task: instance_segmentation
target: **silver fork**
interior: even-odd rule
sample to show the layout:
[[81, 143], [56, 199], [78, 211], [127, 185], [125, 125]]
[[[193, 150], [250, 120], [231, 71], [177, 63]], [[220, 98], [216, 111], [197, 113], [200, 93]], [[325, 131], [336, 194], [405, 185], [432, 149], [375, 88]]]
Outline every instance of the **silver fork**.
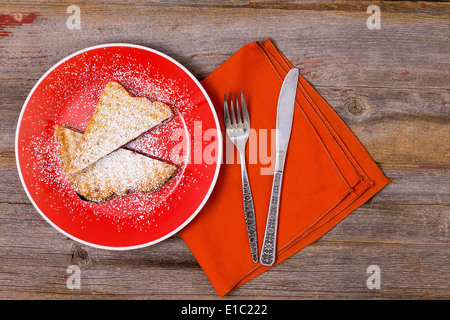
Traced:
[[246, 225], [250, 246], [252, 258], [253, 262], [258, 263], [258, 247], [255, 215], [253, 199], [249, 182], [246, 166], [245, 151], [250, 132], [250, 120], [247, 108], [242, 91], [240, 91], [242, 108], [242, 119], [241, 116], [238, 98], [235, 91], [236, 117], [235, 114], [232, 95], [230, 92], [231, 114], [231, 118], [229, 111], [227, 97], [224, 93], [224, 122], [228, 138], [232, 141], [239, 153], [240, 157], [242, 182], [243, 196], [244, 212]]

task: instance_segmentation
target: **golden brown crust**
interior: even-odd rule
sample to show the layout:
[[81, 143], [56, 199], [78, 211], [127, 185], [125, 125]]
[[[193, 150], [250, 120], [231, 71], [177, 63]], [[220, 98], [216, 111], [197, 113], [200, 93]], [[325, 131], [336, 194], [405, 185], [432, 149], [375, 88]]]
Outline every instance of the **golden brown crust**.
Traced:
[[58, 125], [55, 125], [55, 137], [60, 145], [59, 154], [63, 170], [67, 175], [67, 170], [72, 160], [72, 157], [75, 153], [78, 141], [81, 136], [81, 134]]
[[103, 157], [124, 145], [155, 126], [173, 116], [173, 112], [166, 104], [159, 102], [152, 102], [144, 97], [133, 97], [117, 82], [111, 81], [105, 87], [100, 97], [93, 115], [80, 139], [76, 152], [72, 161], [66, 172], [69, 176], [73, 175], [99, 160]]
[[[138, 154], [126, 149], [118, 149], [75, 174], [70, 178], [70, 182], [75, 191], [87, 200], [98, 203], [104, 202], [114, 197], [121, 197], [133, 192], [145, 193], [154, 191], [166, 183], [175, 172], [177, 168], [170, 164]], [[65, 173], [76, 155], [77, 144], [82, 138], [81, 134], [60, 126], [55, 126], [55, 134], [60, 146], [60, 157], [62, 167]]]

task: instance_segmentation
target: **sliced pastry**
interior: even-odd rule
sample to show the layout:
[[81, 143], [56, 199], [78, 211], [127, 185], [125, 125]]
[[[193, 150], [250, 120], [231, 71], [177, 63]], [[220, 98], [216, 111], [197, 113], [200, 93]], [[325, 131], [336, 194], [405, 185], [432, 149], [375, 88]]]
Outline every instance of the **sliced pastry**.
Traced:
[[[69, 179], [71, 185], [77, 193], [87, 200], [97, 203], [102, 203], [114, 197], [121, 197], [133, 192], [145, 193], [154, 191], [158, 188], [165, 184], [176, 171], [176, 167], [172, 165], [134, 152], [123, 148], [119, 148], [103, 157], [99, 160], [74, 174]], [[63, 171], [67, 174], [68, 170], [76, 159], [78, 145], [82, 138], [82, 134], [76, 132], [64, 127], [57, 125], [55, 128], [55, 136], [60, 145], [59, 154]]]
[[158, 125], [174, 115], [169, 106], [161, 102], [152, 102], [144, 97], [132, 97], [123, 86], [116, 82], [110, 81], [105, 87], [96, 106], [95, 111], [77, 145], [73, 159], [67, 169], [67, 175], [72, 176], [114, 151], [153, 127]]

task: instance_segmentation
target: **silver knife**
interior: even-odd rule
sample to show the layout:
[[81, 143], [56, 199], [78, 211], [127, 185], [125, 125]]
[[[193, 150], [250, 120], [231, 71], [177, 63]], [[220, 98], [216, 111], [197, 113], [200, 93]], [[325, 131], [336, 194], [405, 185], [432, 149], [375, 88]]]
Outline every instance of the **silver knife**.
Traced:
[[285, 160], [291, 133], [296, 94], [299, 75], [299, 69], [293, 68], [287, 74], [282, 85], [278, 102], [276, 124], [277, 128], [276, 133], [276, 155], [275, 168], [270, 203], [265, 232], [260, 258], [261, 265], [272, 266], [275, 261], [279, 207], [282, 180]]

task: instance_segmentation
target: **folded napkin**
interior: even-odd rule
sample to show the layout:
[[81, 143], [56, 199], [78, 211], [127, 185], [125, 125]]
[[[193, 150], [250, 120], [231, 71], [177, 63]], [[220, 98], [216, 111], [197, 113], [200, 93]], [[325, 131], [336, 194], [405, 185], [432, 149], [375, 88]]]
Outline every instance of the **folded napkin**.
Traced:
[[[298, 85], [292, 131], [285, 164], [280, 204], [276, 258], [274, 266], [318, 239], [384, 187], [389, 181], [351, 131], [329, 105], [300, 74]], [[254, 133], [250, 138], [247, 149], [248, 171], [254, 200], [259, 250], [262, 245], [272, 186], [275, 149], [274, 141], [276, 124], [277, 102], [284, 77], [293, 66], [269, 39], [262, 43], [256, 42], [247, 44], [216, 70], [201, 82], [216, 108], [224, 139], [223, 146], [227, 145], [223, 119], [223, 107], [224, 93], [243, 91], [247, 104]], [[234, 148], [224, 148], [224, 161], [215, 188], [203, 209], [191, 223], [179, 232], [208, 277], [220, 298], [270, 268], [252, 262], [243, 211], [240, 164], [236, 160], [232, 163]], [[272, 163], [266, 160], [272, 154]]]

